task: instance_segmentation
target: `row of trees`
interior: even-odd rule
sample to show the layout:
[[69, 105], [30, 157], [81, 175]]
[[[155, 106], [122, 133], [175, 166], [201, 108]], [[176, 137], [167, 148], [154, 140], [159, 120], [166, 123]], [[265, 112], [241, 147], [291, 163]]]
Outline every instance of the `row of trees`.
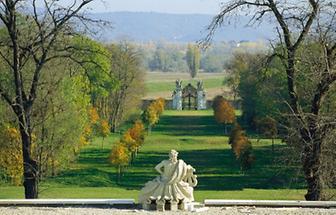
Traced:
[[143, 123], [139, 120], [138, 120], [134, 122], [133, 126], [126, 131], [122, 136], [119, 141], [115, 142], [112, 147], [109, 159], [111, 163], [117, 167], [117, 182], [120, 182], [121, 175], [123, 170], [129, 163], [133, 163], [141, 146], [144, 144], [145, 138], [145, 128]]
[[124, 169], [130, 164], [134, 162], [137, 155], [141, 146], [145, 143], [145, 123], [147, 126], [147, 134], [150, 134], [151, 130], [153, 126], [158, 123], [159, 119], [165, 108], [165, 100], [162, 98], [158, 98], [150, 103], [147, 108], [143, 111], [142, 120], [136, 120], [131, 128], [130, 128], [124, 132], [119, 140], [113, 144], [109, 159], [110, 162], [117, 167], [117, 182], [119, 182]]
[[201, 55], [200, 50], [197, 45], [188, 44], [186, 51], [172, 50], [167, 48], [157, 47], [153, 55], [153, 59], [149, 61], [148, 65], [150, 70], [154, 71], [171, 72], [175, 71], [176, 72], [189, 72], [192, 78], [195, 78], [199, 69], [200, 69], [200, 65]]
[[[144, 59], [143, 63], [145, 67], [148, 71], [177, 72], [190, 72], [190, 69], [188, 67], [187, 52], [190, 52], [190, 46], [195, 46], [192, 44], [180, 44], [176, 43], [160, 42], [156, 43], [150, 42], [151, 43], [138, 44], [138, 47], [144, 55]], [[228, 64], [234, 52], [244, 52], [255, 53], [256, 51], [265, 50], [267, 46], [261, 42], [240, 42], [238, 47], [238, 43], [233, 41], [228, 42], [224, 42], [213, 44], [206, 50], [197, 50], [200, 52], [199, 57], [200, 58], [199, 63], [200, 64], [199, 69], [205, 72], [211, 73], [222, 72], [228, 68]]]
[[[38, 4], [36, 0], [26, 2], [9, 0], [1, 3], [0, 18], [2, 26], [0, 30], [0, 103], [1, 133], [0, 142], [1, 162], [0, 167], [5, 174], [19, 183], [19, 171], [10, 171], [16, 168], [22, 170], [26, 198], [38, 198], [38, 184], [44, 177], [55, 175], [57, 171], [75, 159], [81, 146], [88, 143], [93, 135], [107, 136], [110, 130], [114, 131], [130, 112], [132, 108], [127, 108], [127, 103], [136, 107], [143, 91], [142, 82], [142, 73], [140, 56], [131, 45], [125, 43], [114, 45], [106, 46], [82, 36], [82, 30], [86, 30], [87, 22], [101, 23], [83, 16], [80, 11], [93, 0], [74, 1], [64, 6], [53, 0]], [[13, 155], [13, 159], [22, 159], [22, 162], [13, 162], [8, 155]], [[19, 13], [22, 11], [31, 11], [27, 14]], [[75, 22], [77, 27], [72, 27]]]
[[241, 171], [244, 172], [251, 168], [254, 161], [255, 157], [252, 152], [252, 144], [248, 139], [244, 132], [236, 121], [236, 116], [234, 107], [222, 96], [216, 96], [213, 101], [213, 105], [212, 105], [214, 112], [214, 116], [217, 123], [223, 124], [224, 128], [224, 134], [228, 134], [228, 128], [227, 130], [228, 125], [235, 125], [231, 131], [229, 141], [228, 143], [231, 145], [232, 151], [239, 162], [240, 163]]
[[[237, 1], [233, 0], [226, 3], [223, 7], [221, 13], [216, 16], [209, 27], [210, 33], [207, 41], [209, 41], [217, 28], [230, 19], [232, 14], [243, 12], [252, 16], [251, 24], [267, 20], [272, 20], [278, 24], [276, 34], [278, 38], [277, 42], [272, 45], [273, 49], [271, 54], [246, 55], [236, 56], [235, 69], [241, 74], [237, 75], [239, 82], [232, 80], [233, 86], [238, 82], [238, 90], [243, 102], [243, 116], [247, 124], [255, 128], [256, 120], [266, 116], [277, 120], [282, 127], [282, 137], [295, 152], [293, 160], [300, 161], [307, 188], [306, 200], [320, 200], [329, 198], [325, 195], [334, 188], [336, 179], [334, 173], [335, 155], [327, 152], [334, 147], [334, 142], [329, 139], [335, 135], [335, 103], [336, 63], [335, 16], [336, 6], [330, 1], [305, 0], [300, 2], [265, 0]], [[245, 60], [237, 60], [241, 57]]]

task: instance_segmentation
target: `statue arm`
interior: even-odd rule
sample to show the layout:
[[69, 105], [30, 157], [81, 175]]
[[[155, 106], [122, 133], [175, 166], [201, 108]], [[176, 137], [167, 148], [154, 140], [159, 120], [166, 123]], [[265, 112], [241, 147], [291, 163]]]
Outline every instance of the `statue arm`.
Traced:
[[162, 162], [155, 166], [155, 170], [160, 173], [161, 176], [163, 174], [163, 170], [162, 170], [164, 165], [164, 161], [162, 161]]

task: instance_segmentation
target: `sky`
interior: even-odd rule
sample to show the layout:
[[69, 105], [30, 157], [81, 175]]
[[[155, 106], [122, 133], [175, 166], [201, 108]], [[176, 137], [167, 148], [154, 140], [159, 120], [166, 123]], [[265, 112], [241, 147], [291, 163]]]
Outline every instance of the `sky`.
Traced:
[[144, 12], [153, 12], [185, 14], [217, 14], [219, 11], [221, 2], [225, 2], [229, 0], [97, 0], [88, 7], [94, 12], [110, 12], [121, 11]]

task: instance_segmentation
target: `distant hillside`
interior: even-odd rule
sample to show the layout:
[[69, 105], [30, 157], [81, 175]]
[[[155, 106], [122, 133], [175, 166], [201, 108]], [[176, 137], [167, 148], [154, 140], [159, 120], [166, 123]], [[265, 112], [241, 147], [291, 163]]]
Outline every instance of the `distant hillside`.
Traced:
[[[98, 39], [105, 41], [109, 41], [122, 40], [126, 38], [138, 42], [158, 41], [177, 42], [193, 42], [204, 38], [206, 34], [206, 29], [213, 17], [212, 15], [188, 14], [169, 14], [149, 12], [112, 12], [108, 13], [99, 13], [91, 15], [95, 18], [112, 22], [112, 28], [107, 28], [100, 34]], [[268, 24], [264, 24], [258, 27], [253, 28], [244, 26], [248, 21], [248, 17], [240, 17], [243, 22], [221, 28], [216, 34], [214, 41], [228, 41], [233, 40], [237, 41], [248, 40], [250, 41], [263, 40], [271, 38], [272, 32], [272, 26]]]

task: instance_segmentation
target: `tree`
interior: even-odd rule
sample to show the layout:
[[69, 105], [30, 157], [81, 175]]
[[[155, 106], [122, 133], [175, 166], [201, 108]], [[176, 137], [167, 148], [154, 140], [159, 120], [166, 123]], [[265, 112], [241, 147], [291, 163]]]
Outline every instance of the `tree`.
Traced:
[[[22, 145], [25, 195], [26, 198], [38, 198], [38, 163], [32, 157], [32, 128], [31, 124], [32, 116], [32, 111], [37, 94], [37, 90], [41, 80], [41, 74], [49, 72], [43, 69], [47, 63], [55, 59], [68, 56], [68, 50], [61, 44], [65, 44], [75, 30], [70, 26], [70, 22], [75, 19], [83, 20], [79, 13], [83, 8], [93, 0], [85, 0], [79, 1], [66, 9], [54, 3], [57, 1], [44, 1], [43, 7], [38, 7], [35, 0], [22, 4], [22, 1], [7, 0], [1, 3], [0, 18], [3, 28], [2, 32], [3, 36], [0, 41], [1, 47], [0, 57], [3, 62], [5, 62], [7, 70], [1, 70], [1, 76], [7, 78], [0, 81], [0, 97], [11, 107], [17, 118], [17, 122], [20, 133]], [[23, 7], [28, 11], [33, 11], [28, 15], [21, 15], [18, 11], [24, 11]], [[27, 68], [31, 66], [34, 68]]]
[[235, 124], [235, 126], [231, 132], [229, 140], [229, 144], [231, 145], [231, 148], [236, 158], [240, 163], [241, 169], [243, 172], [246, 171], [251, 168], [254, 161], [255, 161], [255, 157], [252, 152], [252, 145], [251, 143], [246, 136], [244, 131], [241, 128], [239, 124]]
[[129, 128], [123, 135], [121, 139], [121, 142], [126, 146], [128, 150], [131, 154], [131, 162], [132, 164], [135, 158], [136, 152], [138, 148], [138, 142], [131, 136], [131, 132]]
[[186, 60], [189, 70], [191, 77], [194, 78], [197, 76], [198, 71], [200, 67], [200, 51], [197, 45], [188, 44], [186, 55]]
[[165, 100], [162, 98], [158, 98], [150, 103], [148, 107], [144, 110], [142, 114], [142, 118], [143, 122], [147, 124], [148, 132], [149, 133], [150, 133], [153, 126], [159, 122], [160, 117], [163, 112], [165, 108]]
[[145, 129], [144, 125], [141, 120], [136, 120], [133, 125], [133, 127], [129, 129], [130, 135], [132, 138], [137, 143], [135, 143], [137, 147], [135, 152], [135, 156], [136, 156], [139, 149], [144, 143], [145, 137]]
[[38, 93], [32, 113], [34, 117], [31, 122], [34, 129], [34, 134], [36, 137], [35, 146], [32, 150], [32, 157], [38, 161], [39, 181], [42, 181], [44, 177], [55, 176], [60, 169], [67, 167], [69, 163], [73, 161], [76, 157], [80, 148], [87, 143], [82, 138], [85, 131], [85, 125], [89, 123], [89, 119], [88, 109], [90, 102], [90, 97], [82, 91], [84, 84], [80, 75], [74, 76], [70, 78], [65, 75], [68, 71], [66, 69], [62, 72], [60, 65], [48, 69], [57, 71], [54, 75], [43, 78], [44, 85], [39, 87]]
[[236, 53], [233, 58], [229, 64], [228, 68], [229, 74], [224, 80], [222, 85], [226, 85], [230, 87], [233, 94], [234, 100], [235, 102], [239, 92], [239, 87], [240, 77], [241, 71], [248, 69], [247, 65], [249, 61], [245, 61], [247, 60], [243, 58], [246, 56], [243, 54]]
[[152, 128], [159, 120], [159, 116], [157, 110], [154, 105], [150, 104], [147, 108], [143, 113], [142, 116], [143, 121], [147, 124], [148, 132], [149, 133], [151, 132]]
[[222, 123], [224, 126], [225, 131], [224, 129], [225, 134], [227, 134], [227, 124], [230, 124], [235, 122], [235, 111], [231, 104], [222, 97], [218, 97], [215, 99], [214, 106], [214, 114], [215, 118], [218, 123]]
[[98, 109], [99, 112], [105, 119], [107, 114], [104, 105], [108, 105], [103, 102], [109, 94], [111, 92], [115, 90], [118, 82], [114, 76], [110, 74], [111, 66], [110, 60], [111, 58], [111, 54], [107, 48], [103, 44], [81, 35], [76, 35], [71, 41], [71, 47], [76, 51], [70, 57], [72, 61], [76, 62], [77, 64], [72, 66], [77, 73], [81, 72], [85, 78], [83, 81], [87, 84], [84, 88], [86, 92], [90, 95], [91, 103], [94, 107]]
[[122, 173], [122, 169], [123, 167], [128, 165], [129, 161], [129, 156], [128, 151], [126, 147], [123, 143], [119, 142], [117, 142], [113, 145], [109, 159], [111, 163], [117, 167], [117, 182], [120, 182], [121, 175]]
[[108, 47], [111, 53], [111, 68], [110, 75], [114, 77], [119, 81], [117, 89], [109, 93], [108, 100], [108, 107], [109, 123], [111, 127], [112, 132], [116, 132], [121, 122], [135, 109], [140, 105], [141, 99], [144, 93], [143, 69], [141, 68], [140, 54], [131, 44], [127, 43], [121, 43], [117, 45], [112, 45]]
[[165, 109], [165, 99], [161, 98], [159, 98], [155, 100], [152, 105], [153, 105], [155, 110], [156, 110], [158, 115], [160, 116], [163, 112]]
[[235, 123], [233, 128], [230, 133], [228, 144], [231, 145], [235, 143], [233, 142], [235, 142], [237, 138], [243, 135], [243, 131], [241, 127], [238, 123]]
[[[217, 28], [232, 14], [236, 14], [238, 10], [243, 10], [248, 13], [253, 13], [251, 22], [256, 22], [260, 21], [267, 16], [275, 20], [279, 27], [277, 30], [280, 44], [272, 56], [279, 59], [283, 65], [282, 73], [286, 75], [288, 98], [287, 103], [292, 116], [289, 131], [295, 131], [295, 134], [300, 142], [300, 154], [302, 167], [307, 185], [307, 193], [305, 196], [306, 200], [320, 200], [323, 192], [320, 169], [323, 144], [328, 135], [335, 127], [331, 116], [330, 116], [322, 110], [329, 92], [333, 87], [336, 80], [335, 65], [336, 59], [335, 22], [335, 5], [328, 1], [305, 0], [299, 3], [288, 1], [277, 2], [273, 0], [258, 0], [245, 1], [235, 0], [227, 3], [223, 6], [222, 11], [213, 20], [209, 28], [210, 32], [206, 40], [209, 41]], [[300, 49], [304, 47], [309, 41], [314, 43], [318, 48], [319, 52], [318, 58], [313, 58], [309, 61], [301, 62], [305, 59], [300, 56]], [[309, 68], [310, 73], [310, 77], [314, 79], [310, 83], [309, 93], [300, 94], [300, 75]], [[306, 64], [303, 68], [298, 65]], [[304, 99], [309, 98], [309, 100], [304, 101]]]
[[1, 126], [0, 129], [0, 166], [11, 179], [12, 184], [17, 185], [22, 185], [23, 165], [22, 154], [20, 134], [17, 128]]

